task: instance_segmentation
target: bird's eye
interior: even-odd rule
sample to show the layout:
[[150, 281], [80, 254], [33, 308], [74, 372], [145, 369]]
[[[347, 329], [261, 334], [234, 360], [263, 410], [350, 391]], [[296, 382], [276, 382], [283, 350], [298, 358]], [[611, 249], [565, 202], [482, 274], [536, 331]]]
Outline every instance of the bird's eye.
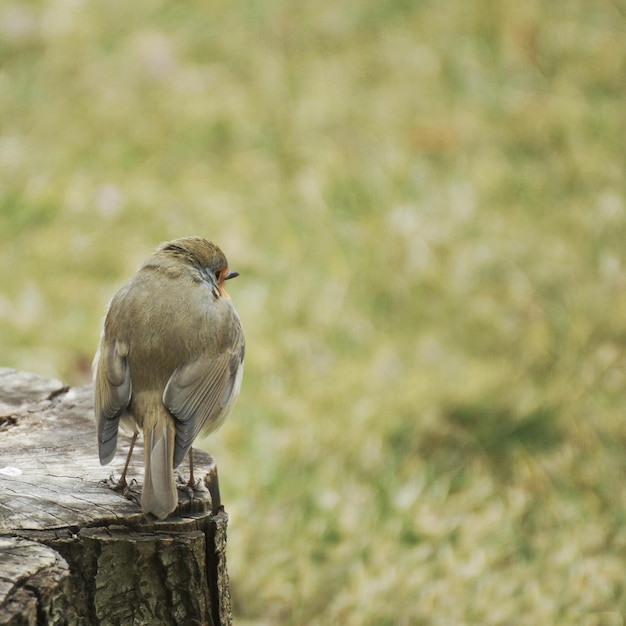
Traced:
[[215, 279], [219, 281], [221, 274], [221, 270], [219, 270], [214, 272]]

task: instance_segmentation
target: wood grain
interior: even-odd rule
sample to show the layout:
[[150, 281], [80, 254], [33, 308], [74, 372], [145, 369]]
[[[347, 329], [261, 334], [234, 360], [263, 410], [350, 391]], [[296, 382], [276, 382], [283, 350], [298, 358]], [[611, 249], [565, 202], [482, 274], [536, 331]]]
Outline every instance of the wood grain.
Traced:
[[[137, 445], [127, 478], [136, 481], [129, 499], [103, 485], [112, 469], [99, 466], [91, 386], [69, 388], [60, 382], [8, 369], [0, 369], [0, 624], [174, 624], [183, 623], [225, 625], [231, 623], [225, 551], [228, 518], [220, 503], [216, 464], [210, 455], [194, 449], [195, 476], [203, 476], [208, 492], [193, 499], [181, 492], [178, 510], [163, 522], [144, 516], [137, 502], [143, 480], [143, 450]], [[119, 475], [131, 438], [122, 434], [118, 441], [118, 452], [110, 467]]]

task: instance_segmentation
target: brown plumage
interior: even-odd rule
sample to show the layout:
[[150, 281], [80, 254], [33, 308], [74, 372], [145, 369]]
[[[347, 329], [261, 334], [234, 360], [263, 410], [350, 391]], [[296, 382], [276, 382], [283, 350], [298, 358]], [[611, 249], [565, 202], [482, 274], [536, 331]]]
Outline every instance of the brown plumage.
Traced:
[[94, 360], [95, 408], [101, 465], [109, 463], [115, 455], [119, 423], [136, 433], [143, 432], [145, 476], [141, 500], [143, 511], [163, 519], [176, 508], [178, 499], [174, 472], [198, 435], [204, 436], [219, 428], [230, 412], [239, 394], [243, 370], [244, 336], [240, 320], [224, 287], [224, 281], [239, 275], [229, 271], [226, 257], [216, 245], [200, 237], [189, 237], [161, 244], [110, 303], [98, 352]]

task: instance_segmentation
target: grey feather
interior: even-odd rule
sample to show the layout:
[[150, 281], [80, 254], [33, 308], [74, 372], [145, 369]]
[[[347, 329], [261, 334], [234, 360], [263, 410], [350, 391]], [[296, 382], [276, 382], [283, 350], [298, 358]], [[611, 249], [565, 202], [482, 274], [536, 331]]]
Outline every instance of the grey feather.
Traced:
[[117, 436], [120, 418], [130, 402], [132, 391], [132, 384], [127, 360], [128, 346], [125, 342], [118, 341], [113, 343], [102, 345], [102, 352], [99, 356], [95, 379], [95, 410], [97, 425], [100, 461], [103, 466], [111, 461], [116, 451]]
[[164, 390], [163, 402], [166, 407], [175, 417], [176, 437], [174, 453], [174, 467], [178, 466], [195, 439], [200, 433], [207, 434], [217, 429], [228, 415], [232, 406], [230, 399], [238, 394], [241, 374], [244, 341], [242, 332], [237, 332], [235, 349], [228, 349], [217, 355], [204, 355], [192, 362], [178, 367], [171, 376]]
[[148, 440], [144, 445], [148, 446], [144, 479], [141, 501], [143, 513], [151, 513], [160, 519], [164, 519], [176, 506], [178, 502], [178, 497], [173, 474], [173, 469], [168, 457], [168, 442], [169, 434], [167, 429], [163, 430], [161, 436], [155, 437], [154, 427], [149, 434]]

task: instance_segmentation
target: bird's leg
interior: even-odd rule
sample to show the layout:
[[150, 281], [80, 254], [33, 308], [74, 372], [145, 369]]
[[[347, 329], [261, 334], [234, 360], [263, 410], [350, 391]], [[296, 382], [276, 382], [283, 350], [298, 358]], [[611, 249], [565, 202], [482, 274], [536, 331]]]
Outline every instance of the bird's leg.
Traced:
[[193, 461], [193, 448], [190, 448], [188, 453], [189, 461], [189, 479], [188, 484], [193, 490], [194, 486]]
[[186, 481], [183, 474], [181, 470], [176, 470], [176, 486], [178, 490], [184, 493], [188, 496], [190, 500], [194, 500], [193, 479], [193, 455], [191, 447], [188, 453], [190, 461], [190, 480]]
[[128, 468], [130, 461], [137, 437], [138, 437], [138, 433], [134, 433], [132, 438], [123, 471], [118, 481], [115, 481], [112, 475], [107, 482], [107, 484], [112, 490], [125, 492], [127, 490], [128, 484], [126, 480], [126, 476]]
[[193, 466], [193, 452], [191, 447], [188, 452], [189, 460], [189, 477], [188, 481], [185, 481], [181, 473], [177, 471], [177, 488], [181, 491], [185, 492], [191, 500], [198, 496], [202, 498], [208, 493], [203, 481], [200, 479], [196, 482], [194, 477]]
[[176, 469], [177, 487], [178, 489], [188, 494], [191, 500], [193, 497], [194, 486], [193, 463], [193, 453], [192, 448], [189, 448], [188, 454], [189, 460], [189, 479], [190, 480], [186, 481], [182, 472]]
[[201, 498], [206, 498], [210, 493], [205, 484], [203, 479], [194, 480], [193, 465], [193, 457], [192, 450], [191, 447], [189, 451], [190, 471], [190, 475], [188, 483], [189, 487], [193, 490], [194, 494]]
[[126, 475], [130, 461], [134, 448], [138, 434], [139, 433], [135, 432], [132, 438], [124, 467], [119, 482], [119, 488], [123, 488], [127, 487]]

